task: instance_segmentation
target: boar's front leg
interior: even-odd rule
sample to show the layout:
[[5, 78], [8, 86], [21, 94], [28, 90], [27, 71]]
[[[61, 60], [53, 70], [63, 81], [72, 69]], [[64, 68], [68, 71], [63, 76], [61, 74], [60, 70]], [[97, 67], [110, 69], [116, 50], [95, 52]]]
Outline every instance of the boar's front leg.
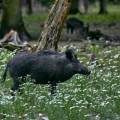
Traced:
[[51, 88], [51, 95], [54, 95], [56, 93], [56, 89], [57, 83], [56, 82], [52, 82], [50, 88], [51, 86], [50, 90]]

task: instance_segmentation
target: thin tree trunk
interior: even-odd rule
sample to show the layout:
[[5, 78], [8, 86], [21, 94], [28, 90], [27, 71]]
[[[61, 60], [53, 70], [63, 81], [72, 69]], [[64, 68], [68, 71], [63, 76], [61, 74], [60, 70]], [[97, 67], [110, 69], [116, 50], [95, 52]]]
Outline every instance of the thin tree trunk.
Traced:
[[32, 0], [26, 0], [27, 10], [27, 12], [30, 16], [33, 12], [32, 5]]
[[0, 33], [0, 37], [3, 38], [6, 33], [7, 33], [12, 29], [18, 32], [20, 38], [24, 38], [22, 37], [25, 36], [29, 38], [30, 36], [26, 30], [24, 24], [22, 17], [21, 9], [21, 5], [20, 0], [3, 0], [3, 14], [1, 24]]
[[84, 13], [87, 14], [88, 12], [89, 4], [89, 0], [83, 0], [84, 9]]
[[[0, 0], [0, 10], [3, 8], [3, 0]], [[1, 12], [2, 11], [0, 11], [0, 12]]]
[[44, 26], [44, 28], [41, 34], [41, 37], [39, 38], [39, 42], [37, 50], [46, 49], [53, 49], [57, 50], [58, 48], [58, 42], [60, 38], [61, 33], [63, 25], [69, 11], [70, 5], [72, 0], [56, 0], [55, 3], [52, 8], [50, 12], [47, 20]]
[[71, 4], [71, 5], [70, 9], [69, 14], [75, 14], [79, 12], [79, 0], [73, 0]]
[[99, 0], [100, 7], [99, 14], [104, 14], [108, 13], [107, 8], [107, 0]]

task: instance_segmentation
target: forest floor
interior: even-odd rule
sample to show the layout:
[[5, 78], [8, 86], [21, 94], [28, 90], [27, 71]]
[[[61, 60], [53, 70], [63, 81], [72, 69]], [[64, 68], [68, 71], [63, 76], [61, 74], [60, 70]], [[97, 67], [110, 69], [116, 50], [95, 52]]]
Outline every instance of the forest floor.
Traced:
[[[0, 83], [0, 120], [37, 120], [40, 118], [40, 114], [42, 113], [48, 116], [50, 120], [120, 120], [120, 63], [120, 46], [115, 47], [109, 46], [105, 47], [97, 43], [92, 45], [90, 42], [87, 42], [86, 46], [83, 46], [82, 49], [77, 49], [77, 55], [80, 62], [87, 65], [91, 70], [91, 75], [89, 76], [75, 75], [69, 80], [65, 82], [58, 85], [57, 90], [56, 97], [55, 95], [52, 99], [49, 92], [49, 85], [36, 85], [28, 81], [31, 81], [30, 77], [26, 79], [27, 83], [26, 83], [21, 86], [22, 94], [17, 92], [14, 100], [10, 93], [10, 89], [12, 85], [12, 80], [10, 76], [7, 76], [7, 79], [5, 83]], [[0, 80], [2, 80], [2, 76], [7, 62], [14, 54], [14, 52], [11, 52], [4, 49], [0, 53]], [[70, 42], [69, 45], [80, 48], [81, 43], [79, 42]], [[94, 64], [90, 64], [90, 54], [95, 54], [95, 59]], [[62, 41], [62, 47], [60, 47], [63, 52], [66, 48], [65, 43], [64, 45]]]
[[[52, 99], [49, 93], [49, 86], [36, 85], [32, 83], [28, 82], [21, 87], [22, 91], [22, 95], [17, 91], [14, 101], [10, 93], [10, 89], [12, 85], [12, 78], [8, 75], [5, 83], [0, 83], [0, 120], [39, 120], [41, 113], [42, 113], [48, 116], [50, 120], [120, 120], [120, 40], [116, 40], [108, 42], [107, 40], [85, 40], [75, 34], [67, 34], [64, 27], [61, 38], [66, 38], [65, 40], [60, 42], [60, 48], [63, 52], [67, 46], [73, 46], [77, 48], [77, 52], [78, 58], [81, 63], [85, 64], [91, 68], [91, 75], [86, 77], [86, 76], [75, 75], [69, 80], [63, 83], [58, 85], [57, 90], [57, 94]], [[90, 26], [90, 30], [94, 30], [99, 29], [103, 33], [110, 36], [120, 36], [120, 14], [114, 15], [116, 14], [108, 14], [107, 16], [103, 15], [98, 16], [98, 15], [79, 16], [75, 15], [80, 19], [80, 18], [85, 22], [89, 22]], [[44, 22], [47, 15], [41, 13], [41, 15], [24, 16], [24, 21], [27, 29], [35, 38], [33, 43], [37, 41], [39, 37], [42, 30], [41, 26]], [[0, 51], [0, 80], [2, 79], [3, 71], [4, 73], [5, 66], [8, 61], [15, 53], [8, 51], [4, 49]], [[95, 64], [90, 64], [90, 55], [95, 54], [96, 59], [94, 60]], [[28, 78], [26, 79], [29, 81], [32, 79]]]
[[[73, 16], [68, 16], [71, 17], [75, 17], [79, 19], [85, 23], [85, 24], [89, 24], [89, 29], [90, 31], [94, 31], [98, 30], [103, 34], [104, 34], [113, 38], [112, 41], [112, 43], [118, 43], [119, 45], [120, 39], [120, 11], [117, 12], [115, 11], [117, 8], [114, 8], [115, 10], [112, 10], [115, 12], [109, 13], [106, 15], [99, 15], [95, 13], [96, 14], [91, 14], [83, 15], [77, 14]], [[37, 13], [30, 16], [26, 16], [26, 15], [22, 18], [24, 18], [25, 25], [29, 33], [33, 36], [35, 42], [39, 37], [43, 28], [44, 23], [47, 18], [47, 13], [41, 13], [41, 15], [40, 15]], [[65, 26], [64, 24], [64, 26], [61, 37], [62, 41], [67, 42], [67, 43], [71, 41], [72, 42], [79, 42], [84, 41], [86, 40], [81, 37], [80, 33], [68, 34], [67, 33]], [[102, 41], [98, 41], [96, 42], [100, 42]], [[90, 40], [93, 41], [95, 40]], [[104, 40], [103, 42], [105, 42]]]
[[[89, 23], [90, 29], [90, 31], [94, 31], [98, 30], [103, 34], [109, 36], [112, 40], [101, 39], [97, 40], [93, 39], [87, 40], [80, 36], [82, 35], [79, 33], [68, 34], [65, 27], [64, 27], [61, 35], [61, 39], [59, 43], [60, 46], [65, 46], [65, 45], [69, 46], [73, 46], [71, 45], [78, 47], [76, 48], [80, 48], [84, 46], [89, 42], [100, 44], [104, 46], [120, 46], [120, 23], [118, 20], [118, 22], [102, 23]], [[37, 42], [41, 32], [43, 28], [40, 26], [45, 23], [43, 22], [37, 22], [33, 23], [26, 26], [31, 29], [27, 29], [29, 30], [30, 34], [34, 36], [34, 41], [30, 41], [33, 43], [36, 43]]]

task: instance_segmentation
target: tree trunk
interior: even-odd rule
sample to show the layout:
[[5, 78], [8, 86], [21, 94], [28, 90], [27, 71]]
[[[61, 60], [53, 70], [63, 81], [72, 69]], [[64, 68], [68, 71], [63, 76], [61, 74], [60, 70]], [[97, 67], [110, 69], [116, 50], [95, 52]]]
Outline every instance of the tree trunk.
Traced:
[[32, 5], [32, 0], [26, 0], [27, 10], [27, 12], [30, 16], [33, 12]]
[[50, 12], [47, 20], [44, 26], [44, 28], [41, 34], [41, 37], [39, 38], [39, 42], [37, 50], [46, 49], [53, 49], [57, 50], [58, 48], [58, 42], [60, 38], [61, 33], [63, 25], [68, 13], [70, 6], [72, 0], [56, 0], [55, 3], [52, 8]]
[[21, 5], [20, 0], [3, 0], [3, 14], [1, 24], [0, 33], [0, 37], [3, 38], [6, 33], [7, 33], [12, 29], [18, 32], [20, 38], [23, 39], [23, 35], [24, 36], [28, 38], [30, 38], [30, 36], [26, 30], [24, 24], [22, 17], [21, 9]]
[[84, 9], [84, 13], [87, 14], [88, 12], [89, 4], [89, 0], [83, 0]]
[[100, 7], [99, 14], [104, 14], [108, 13], [107, 10], [107, 1], [105, 0], [99, 0]]
[[70, 10], [69, 14], [75, 14], [79, 12], [79, 0], [73, 0], [71, 4]]
[[[0, 0], [0, 10], [2, 9], [3, 5], [3, 0]], [[0, 12], [1, 12], [2, 11], [0, 11]]]

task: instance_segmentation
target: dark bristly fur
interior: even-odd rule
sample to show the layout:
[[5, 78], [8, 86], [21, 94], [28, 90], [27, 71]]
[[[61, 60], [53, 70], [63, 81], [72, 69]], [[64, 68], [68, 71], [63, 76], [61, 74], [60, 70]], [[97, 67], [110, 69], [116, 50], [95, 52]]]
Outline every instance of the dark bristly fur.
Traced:
[[[90, 71], [80, 63], [77, 57], [72, 49], [69, 49], [64, 52], [57, 52], [48, 50], [44, 51], [41, 51], [37, 53], [35, 52], [33, 53], [21, 52], [15, 55], [8, 63], [5, 70], [3, 77], [3, 81], [5, 81], [7, 74], [8, 69], [10, 74], [10, 75], [13, 79], [13, 85], [12, 89], [13, 91], [18, 90], [22, 80], [23, 79], [28, 75], [30, 75], [32, 79], [33, 79], [35, 84], [50, 84], [51, 86], [51, 94], [54, 94], [54, 91], [56, 87], [57, 83], [66, 81], [67, 80], [71, 78], [74, 74], [78, 74], [89, 75], [90, 73]], [[20, 82], [19, 78], [20, 76], [21, 80]]]

